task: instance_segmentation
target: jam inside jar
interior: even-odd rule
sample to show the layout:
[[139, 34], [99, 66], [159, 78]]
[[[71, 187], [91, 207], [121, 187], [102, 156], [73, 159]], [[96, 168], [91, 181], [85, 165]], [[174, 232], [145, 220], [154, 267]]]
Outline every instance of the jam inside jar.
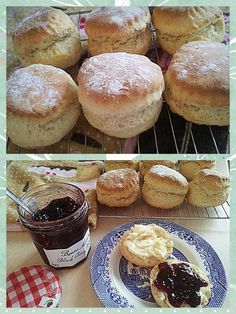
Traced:
[[57, 268], [74, 267], [87, 257], [91, 245], [88, 221], [88, 206], [83, 191], [73, 185], [65, 183], [49, 183], [34, 188], [28, 191], [21, 199], [25, 204], [33, 210], [34, 214], [33, 216], [27, 213], [23, 208], [19, 207], [20, 216], [19, 218], [21, 223], [29, 232], [34, 243], [45, 263], [53, 267]]

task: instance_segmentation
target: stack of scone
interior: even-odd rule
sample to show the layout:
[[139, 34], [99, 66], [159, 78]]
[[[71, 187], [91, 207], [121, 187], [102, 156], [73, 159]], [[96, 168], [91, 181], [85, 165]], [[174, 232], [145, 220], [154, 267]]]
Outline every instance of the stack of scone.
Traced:
[[138, 225], [135, 224], [122, 235], [119, 245], [120, 251], [127, 261], [137, 266], [141, 267], [152, 268], [150, 275], [150, 283], [152, 295], [159, 307], [203, 307], [207, 305], [211, 296], [211, 284], [206, 274], [201, 271], [199, 267], [190, 263], [177, 260], [170, 257], [172, 253], [174, 244], [171, 238], [170, 234], [156, 224]]

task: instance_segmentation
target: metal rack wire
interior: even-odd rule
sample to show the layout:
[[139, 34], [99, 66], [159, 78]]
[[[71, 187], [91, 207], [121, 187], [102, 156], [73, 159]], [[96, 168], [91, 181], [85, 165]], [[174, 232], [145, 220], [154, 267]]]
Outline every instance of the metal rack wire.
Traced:
[[[229, 127], [223, 127], [199, 125], [188, 122], [178, 115], [171, 112], [167, 104], [164, 102], [162, 111], [156, 125], [147, 131], [134, 138], [126, 140], [122, 139], [112, 138], [96, 130], [99, 141], [90, 137], [89, 130], [95, 130], [85, 121], [83, 131], [78, 133], [70, 132], [63, 140], [64, 144], [63, 149], [59, 149], [57, 144], [42, 149], [26, 150], [14, 145], [8, 138], [7, 147], [8, 153], [88, 153], [90, 147], [97, 153], [136, 153], [140, 154], [149, 153], [192, 153], [196, 154], [203, 153], [212, 153], [216, 154], [225, 153], [229, 153]], [[153, 47], [147, 56], [153, 61], [159, 63], [159, 58], [157, 46], [157, 42], [154, 29], [152, 29], [153, 41]], [[68, 15], [77, 15], [80, 22], [82, 17], [86, 17], [90, 10], [68, 13]], [[83, 63], [80, 61], [73, 69], [70, 73], [75, 80], [80, 66]], [[112, 149], [106, 148], [104, 143], [109, 141], [115, 141], [117, 144]], [[81, 39], [83, 45], [86, 45], [87, 37]], [[80, 148], [74, 149], [72, 143], [78, 144]]]
[[135, 203], [125, 208], [110, 208], [103, 205], [99, 207], [99, 217], [121, 218], [134, 219], [148, 218], [159, 219], [184, 219], [182, 220], [190, 219], [194, 219], [198, 220], [203, 219], [230, 219], [230, 206], [228, 201], [222, 205], [214, 207], [202, 207], [202, 208], [190, 205], [186, 200], [179, 206], [175, 208], [166, 210], [152, 207], [145, 203], [142, 199], [138, 199]]

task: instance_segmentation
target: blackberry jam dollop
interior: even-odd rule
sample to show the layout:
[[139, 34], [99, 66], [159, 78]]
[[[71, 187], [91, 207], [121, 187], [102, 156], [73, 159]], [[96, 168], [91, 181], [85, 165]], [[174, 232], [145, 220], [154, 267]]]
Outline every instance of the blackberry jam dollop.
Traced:
[[82, 204], [82, 200], [81, 198], [81, 202], [75, 202], [72, 198], [68, 197], [64, 197], [64, 198], [55, 199], [51, 201], [44, 207], [40, 209], [36, 212], [32, 218], [35, 221], [41, 221], [39, 222], [48, 221], [53, 221], [57, 220], [62, 219], [69, 216], [80, 208]]
[[170, 303], [173, 307], [180, 307], [184, 302], [191, 307], [197, 307], [201, 302], [200, 288], [208, 286], [207, 282], [201, 278], [199, 276], [190, 265], [183, 263], [169, 264], [165, 262], [158, 264], [159, 272], [153, 284], [161, 291], [167, 293], [168, 299]]

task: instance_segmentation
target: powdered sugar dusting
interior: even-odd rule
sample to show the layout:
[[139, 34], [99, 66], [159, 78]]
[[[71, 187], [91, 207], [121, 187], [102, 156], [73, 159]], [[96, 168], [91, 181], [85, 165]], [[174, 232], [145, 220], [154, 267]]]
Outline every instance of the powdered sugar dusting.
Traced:
[[61, 95], [62, 91], [58, 86], [62, 86], [65, 79], [66, 73], [60, 69], [49, 66], [37, 64], [22, 68], [15, 71], [10, 78], [7, 83], [7, 99], [11, 110], [33, 115], [41, 114], [45, 115], [47, 111], [57, 107], [60, 102]]
[[132, 21], [141, 16], [145, 16], [146, 14], [148, 21], [149, 19], [149, 15], [148, 10], [147, 8], [135, 7], [103, 7], [94, 10], [89, 14], [87, 18], [87, 22], [91, 22], [95, 20], [100, 24], [102, 25], [103, 23], [115, 25], [119, 27], [120, 28], [126, 27], [126, 23], [130, 21]]
[[227, 48], [224, 44], [209, 42], [203, 42], [199, 41], [197, 42], [192, 42], [185, 45], [175, 54], [173, 58], [169, 70], [174, 69], [176, 73], [177, 79], [191, 82], [201, 79], [203, 84], [205, 84], [204, 80], [208, 78], [212, 81], [213, 79], [217, 80], [219, 77], [227, 83], [228, 82], [229, 60], [229, 56]]
[[118, 95], [128, 95], [132, 91], [137, 90], [137, 93], [141, 93], [153, 87], [153, 82], [159, 82], [162, 76], [160, 68], [146, 57], [132, 54], [122, 53], [109, 53], [96, 56], [89, 59], [82, 66], [78, 77], [80, 85], [80, 79], [83, 79], [83, 82], [88, 92], [99, 94], [106, 96], [115, 97]]

